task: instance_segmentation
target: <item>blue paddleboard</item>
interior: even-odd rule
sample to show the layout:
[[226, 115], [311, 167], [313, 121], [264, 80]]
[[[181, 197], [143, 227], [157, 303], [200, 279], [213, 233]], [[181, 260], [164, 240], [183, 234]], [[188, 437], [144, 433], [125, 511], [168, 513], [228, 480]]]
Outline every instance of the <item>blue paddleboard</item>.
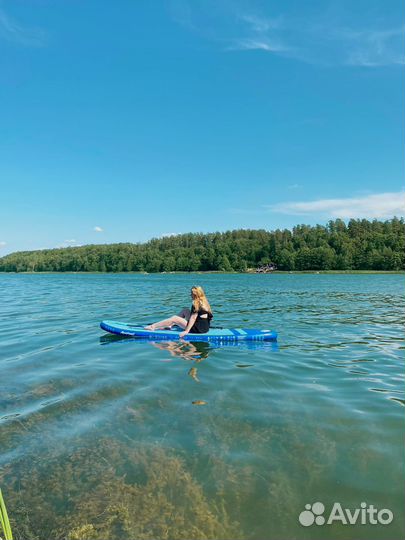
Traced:
[[[232, 329], [220, 328], [211, 328], [207, 333], [201, 334], [188, 333], [183, 339], [190, 341], [277, 341], [277, 333], [270, 330], [234, 328]], [[100, 323], [100, 327], [106, 331], [118, 335], [145, 338], [149, 338], [153, 340], [178, 340], [182, 329], [176, 327], [176, 330], [147, 330], [142, 326], [117, 321], [105, 320]]]

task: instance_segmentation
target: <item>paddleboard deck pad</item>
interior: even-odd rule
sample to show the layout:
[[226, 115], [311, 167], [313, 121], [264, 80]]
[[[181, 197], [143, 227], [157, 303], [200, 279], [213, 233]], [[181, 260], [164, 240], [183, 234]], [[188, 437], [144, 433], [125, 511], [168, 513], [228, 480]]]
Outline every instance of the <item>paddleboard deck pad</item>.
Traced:
[[[277, 341], [277, 333], [271, 330], [251, 329], [234, 328], [230, 329], [222, 328], [212, 328], [207, 333], [201, 334], [188, 333], [183, 339], [189, 341]], [[178, 326], [171, 330], [167, 329], [157, 330], [146, 330], [143, 326], [116, 321], [106, 320], [100, 323], [100, 327], [104, 330], [111, 333], [123, 336], [146, 338], [153, 340], [180, 340], [179, 336], [182, 331]]]

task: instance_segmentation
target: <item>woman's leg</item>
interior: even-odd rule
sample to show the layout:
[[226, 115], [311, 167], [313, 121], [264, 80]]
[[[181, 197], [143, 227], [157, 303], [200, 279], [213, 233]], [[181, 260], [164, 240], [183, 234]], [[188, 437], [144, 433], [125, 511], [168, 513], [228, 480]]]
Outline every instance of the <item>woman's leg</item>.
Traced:
[[190, 319], [191, 313], [190, 309], [188, 308], [183, 308], [178, 314], [178, 316], [187, 320], [188, 321]]
[[175, 315], [167, 319], [154, 323], [151, 325], [145, 326], [145, 329], [150, 330], [155, 330], [173, 326], [175, 324], [179, 326], [184, 329], [185, 329], [188, 323], [189, 322], [185, 319], [177, 315]]

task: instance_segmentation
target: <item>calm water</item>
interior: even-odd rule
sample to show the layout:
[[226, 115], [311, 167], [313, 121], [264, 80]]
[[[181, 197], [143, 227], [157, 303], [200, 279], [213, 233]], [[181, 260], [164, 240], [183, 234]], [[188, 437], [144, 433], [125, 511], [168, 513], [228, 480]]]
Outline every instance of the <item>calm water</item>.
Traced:
[[[216, 539], [221, 538], [279, 540], [316, 538], [398, 540], [404, 536], [404, 354], [403, 337], [404, 275], [50, 275], [0, 275], [0, 442], [0, 480], [16, 538]], [[204, 286], [213, 307], [216, 325], [272, 328], [279, 332], [278, 346], [223, 346], [146, 343], [105, 335], [97, 326], [103, 318], [147, 323], [189, 305], [189, 286], [196, 284]], [[323, 502], [326, 517], [335, 501], [353, 510], [362, 502], [393, 511], [395, 517], [391, 525], [330, 525], [303, 527], [297, 519], [307, 503]], [[193, 400], [204, 400], [206, 405], [192, 405]], [[195, 367], [197, 381], [188, 372]]]

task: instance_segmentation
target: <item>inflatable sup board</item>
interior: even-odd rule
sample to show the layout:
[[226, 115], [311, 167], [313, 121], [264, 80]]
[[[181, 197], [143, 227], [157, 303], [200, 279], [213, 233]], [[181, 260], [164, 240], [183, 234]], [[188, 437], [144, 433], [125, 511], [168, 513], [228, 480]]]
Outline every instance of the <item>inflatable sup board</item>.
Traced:
[[[183, 339], [189, 341], [277, 341], [277, 333], [271, 330], [232, 328], [233, 329], [219, 328], [212, 328], [206, 333], [202, 334], [188, 333]], [[142, 326], [134, 324], [108, 320], [100, 322], [100, 327], [104, 330], [111, 333], [119, 335], [146, 338], [153, 340], [178, 340], [182, 329], [176, 326], [174, 330], [165, 329], [161, 330], [147, 330]]]

